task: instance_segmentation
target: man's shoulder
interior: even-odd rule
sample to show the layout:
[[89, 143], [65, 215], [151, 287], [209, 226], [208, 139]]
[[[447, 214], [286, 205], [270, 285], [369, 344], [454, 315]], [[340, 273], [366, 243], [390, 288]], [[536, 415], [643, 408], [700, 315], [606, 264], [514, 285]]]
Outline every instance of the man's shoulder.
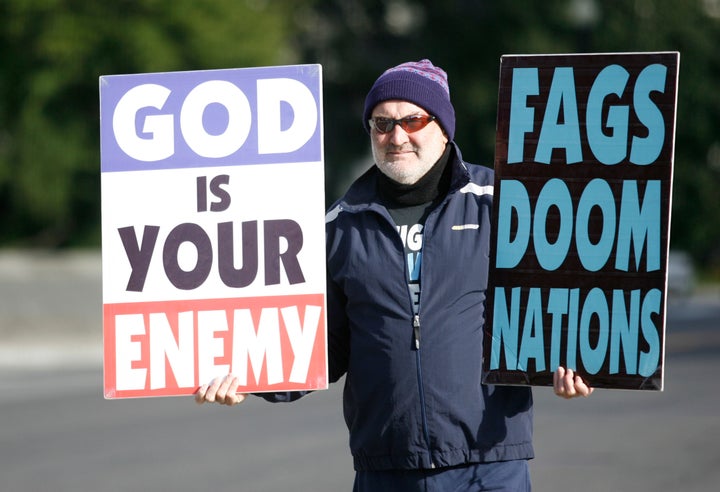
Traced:
[[494, 180], [494, 170], [490, 167], [484, 165], [472, 163], [464, 162], [470, 176], [472, 182], [484, 185], [489, 184], [493, 184]]
[[464, 179], [476, 185], [483, 186], [492, 185], [494, 181], [494, 170], [490, 167], [483, 165], [470, 162], [465, 160], [458, 145], [453, 142], [454, 150], [453, 160], [455, 168], [461, 172], [454, 171], [456, 179], [460, 178], [462, 182], [464, 174]]
[[333, 222], [341, 212], [351, 210], [363, 210], [373, 206], [377, 199], [376, 194], [376, 185], [378, 169], [373, 166], [353, 181], [344, 194], [339, 197], [326, 211], [326, 223]]
[[470, 163], [466, 161], [462, 161], [463, 172], [464, 178], [456, 182], [457, 190], [462, 194], [467, 196], [467, 194], [473, 195], [479, 198], [488, 197], [492, 198], [494, 190], [494, 171], [489, 167], [477, 164]]

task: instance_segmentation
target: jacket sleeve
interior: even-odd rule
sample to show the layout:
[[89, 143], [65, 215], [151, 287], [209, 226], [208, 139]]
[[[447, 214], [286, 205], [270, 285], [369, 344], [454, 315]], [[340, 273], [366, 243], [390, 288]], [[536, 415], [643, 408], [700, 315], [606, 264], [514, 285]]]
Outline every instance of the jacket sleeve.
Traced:
[[295, 401], [308, 394], [313, 391], [295, 391], [293, 392], [287, 392], [265, 393], [254, 393], [255, 396], [259, 396], [267, 401], [274, 403], [285, 402], [291, 402]]
[[331, 383], [335, 382], [345, 374], [348, 368], [350, 337], [347, 317], [345, 308], [346, 302], [346, 298], [340, 286], [336, 283], [328, 276], [327, 287], [327, 311], [328, 345], [329, 376]]

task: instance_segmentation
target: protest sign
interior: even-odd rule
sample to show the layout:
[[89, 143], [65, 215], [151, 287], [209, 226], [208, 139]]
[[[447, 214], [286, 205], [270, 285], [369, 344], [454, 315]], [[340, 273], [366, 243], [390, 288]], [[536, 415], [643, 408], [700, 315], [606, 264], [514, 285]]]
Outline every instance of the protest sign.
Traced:
[[292, 66], [106, 76], [100, 78], [104, 364], [104, 394], [106, 398], [188, 395], [212, 379], [233, 372], [239, 379], [241, 392], [327, 389], [325, 307], [324, 182], [321, 75], [320, 65]]
[[503, 56], [501, 60], [495, 165], [494, 210], [483, 363], [485, 383], [519, 385], [552, 385], [552, 374], [559, 365], [574, 369], [593, 387], [663, 390], [666, 293], [679, 53], [670, 52], [647, 53]]

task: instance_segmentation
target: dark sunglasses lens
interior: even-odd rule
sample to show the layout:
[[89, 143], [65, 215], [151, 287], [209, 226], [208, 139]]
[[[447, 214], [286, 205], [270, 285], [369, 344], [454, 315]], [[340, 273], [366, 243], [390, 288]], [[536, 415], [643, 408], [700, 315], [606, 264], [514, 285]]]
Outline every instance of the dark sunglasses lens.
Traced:
[[395, 125], [395, 120], [386, 118], [374, 118], [374, 125], [377, 131], [381, 133], [387, 133], [392, 131]]

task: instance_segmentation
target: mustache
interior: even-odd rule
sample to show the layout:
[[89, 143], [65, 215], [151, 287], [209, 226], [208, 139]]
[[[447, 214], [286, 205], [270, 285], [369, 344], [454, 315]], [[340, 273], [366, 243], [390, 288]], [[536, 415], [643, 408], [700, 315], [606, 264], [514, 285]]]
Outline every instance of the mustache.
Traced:
[[394, 152], [406, 152], [410, 151], [413, 152], [417, 152], [417, 147], [413, 145], [408, 143], [399, 146], [389, 143], [385, 147], [386, 153], [387, 151]]

